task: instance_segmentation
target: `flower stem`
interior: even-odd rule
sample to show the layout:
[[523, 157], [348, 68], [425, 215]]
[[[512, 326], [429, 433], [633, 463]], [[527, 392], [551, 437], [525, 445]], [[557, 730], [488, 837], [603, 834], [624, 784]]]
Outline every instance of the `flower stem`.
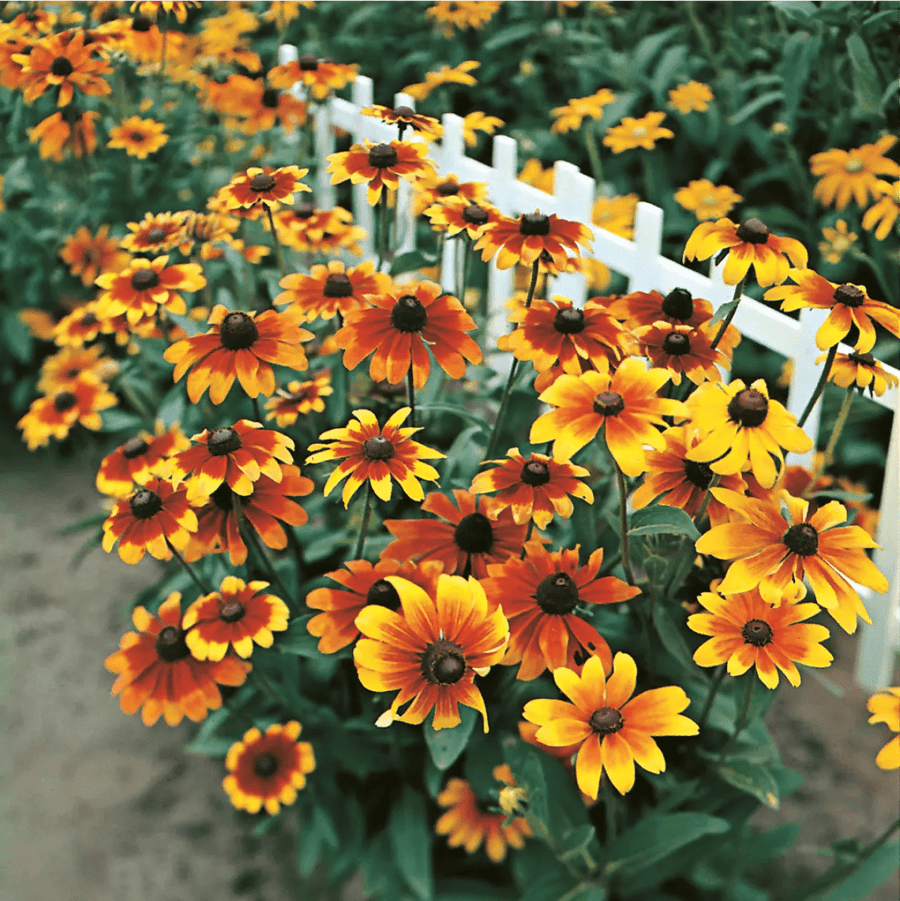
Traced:
[[[512, 386], [517, 372], [519, 360], [514, 357], [510, 370], [510, 374], [502, 397], [498, 415], [493, 428], [487, 448], [484, 459], [491, 459], [496, 448], [507, 409]], [[539, 258], [534, 261], [530, 283], [524, 306], [527, 310], [532, 302], [537, 282], [540, 262]]]
[[702, 733], [712, 709], [715, 699], [727, 673], [727, 669], [724, 664], [719, 667], [709, 691], [700, 717], [698, 721], [699, 731]]
[[520, 556], [523, 560], [526, 555], [526, 546], [531, 537], [532, 536], [535, 524], [533, 519], [530, 519], [528, 525], [526, 535], [523, 544], [522, 551]]
[[710, 351], [715, 350], [722, 339], [728, 327], [731, 323], [737, 311], [746, 281], [746, 276], [738, 282], [734, 290], [732, 301], [735, 305], [725, 317], [716, 335], [710, 345]]
[[411, 411], [410, 416], [410, 427], [417, 427], [416, 416], [415, 394], [414, 379], [414, 369], [411, 362], [407, 375], [407, 390], [408, 402]]
[[719, 473], [714, 473], [711, 478], [704, 495], [697, 513], [693, 519], [694, 525], [698, 527], [706, 514], [710, 502], [712, 498], [711, 490], [719, 484], [721, 477]]
[[278, 268], [282, 276], [286, 276], [288, 274], [285, 268], [281, 244], [278, 238], [275, 224], [271, 206], [268, 204], [264, 204], [267, 212], [271, 230]]
[[380, 210], [378, 225], [378, 265], [376, 271], [381, 272], [384, 264], [387, 259], [389, 238], [389, 222], [388, 189], [382, 185], [382, 194], [379, 202]]
[[585, 144], [589, 159], [593, 178], [597, 187], [603, 182], [603, 172], [602, 163], [597, 148], [596, 133], [593, 124], [593, 120], [585, 126], [583, 131]]
[[621, 535], [622, 563], [628, 584], [634, 586], [636, 582], [630, 564], [626, 499], [627, 491], [624, 474], [618, 464], [614, 463], [616, 471], [619, 491], [619, 511]]
[[191, 566], [171, 543], [166, 537], [166, 544], [173, 555], [179, 562], [187, 572], [191, 579], [199, 590], [205, 595], [210, 593], [210, 589], [206, 587], [196, 574]]
[[259, 557], [263, 567], [267, 572], [282, 594], [282, 598], [286, 603], [291, 604], [291, 594], [279, 576], [270, 557], [252, 525], [248, 521], [243, 508], [241, 497], [232, 491], [232, 503], [236, 517], [239, 531], [248, 547], [252, 547], [255, 555]]
[[847, 421], [854, 394], [854, 390], [852, 386], [848, 390], [839, 412], [838, 416], [829, 438], [823, 457], [823, 461], [820, 467], [814, 472], [810, 484], [811, 488], [824, 469], [831, 465], [835, 448], [842, 431]]
[[372, 501], [372, 495], [371, 482], [367, 480], [366, 485], [365, 503], [363, 516], [354, 552], [353, 560], [361, 559], [364, 550], [368, 526], [371, 514]]
[[744, 676], [745, 690], [739, 714], [736, 722], [734, 731], [719, 753], [716, 763], [721, 763], [737, 741], [740, 735], [749, 723], [749, 713], [754, 687], [754, 673], [752, 670]]
[[835, 358], [839, 347], [836, 343], [828, 352], [819, 380], [813, 393], [807, 405], [798, 421], [798, 427], [802, 428], [812, 411], [816, 403], [823, 392]]

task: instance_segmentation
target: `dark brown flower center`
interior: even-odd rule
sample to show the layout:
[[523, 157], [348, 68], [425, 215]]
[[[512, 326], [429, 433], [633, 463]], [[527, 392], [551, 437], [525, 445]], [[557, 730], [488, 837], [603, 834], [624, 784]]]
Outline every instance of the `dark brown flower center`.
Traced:
[[394, 165], [398, 162], [398, 154], [396, 148], [389, 144], [380, 143], [372, 147], [368, 153], [368, 161], [369, 165], [377, 168], [388, 168]]
[[173, 626], [166, 626], [159, 633], [155, 642], [155, 648], [158, 655], [164, 662], [175, 662], [186, 658], [191, 655], [184, 638], [184, 633], [180, 628]]
[[469, 224], [479, 226], [483, 225], [489, 221], [489, 213], [479, 205], [473, 204], [464, 208], [462, 215], [463, 220]]
[[598, 709], [593, 712], [588, 722], [589, 725], [594, 732], [603, 735], [612, 734], [619, 731], [624, 726], [624, 719], [621, 713], [618, 709], [610, 707], [604, 707]]
[[556, 330], [563, 334], [575, 334], [583, 331], [585, 326], [585, 317], [582, 310], [573, 307], [559, 309], [555, 315], [553, 325]]
[[743, 242], [753, 244], [766, 244], [769, 236], [769, 230], [765, 224], [757, 218], [752, 218], [745, 221], [738, 226], [736, 230], [737, 237]]
[[393, 111], [394, 115], [399, 118], [410, 118], [414, 116], [415, 112], [410, 107], [403, 105], [396, 107]]
[[241, 312], [232, 312], [225, 317], [220, 326], [220, 336], [222, 344], [226, 349], [235, 350], [248, 348], [258, 339], [259, 333], [256, 325], [253, 320], [248, 314]]
[[233, 494], [231, 488], [224, 482], [216, 488], [212, 494], [212, 499], [216, 507], [221, 511], [225, 513], [230, 513], [233, 508]]
[[298, 60], [299, 68], [303, 71], [316, 71], [318, 68], [319, 62], [316, 56], [308, 53], [301, 56]]
[[663, 351], [671, 355], [678, 356], [690, 353], [691, 349], [690, 340], [688, 336], [682, 333], [673, 331], [666, 336], [663, 341], [662, 346]]
[[621, 395], [615, 392], [607, 391], [596, 395], [593, 402], [593, 411], [599, 415], [610, 416], [618, 416], [625, 408], [625, 402]]
[[273, 752], [266, 752], [256, 756], [253, 761], [253, 771], [256, 776], [262, 779], [268, 779], [274, 776], [278, 770], [279, 766], [279, 758]]
[[131, 24], [132, 30], [139, 32], [148, 32], [153, 24], [151, 20], [141, 15], [135, 15], [132, 20]]
[[530, 486], [540, 486], [549, 482], [551, 477], [548, 465], [546, 462], [539, 460], [532, 460], [524, 465], [520, 477], [521, 481]]
[[400, 597], [395, 587], [385, 579], [379, 579], [370, 586], [366, 596], [366, 604], [383, 606], [393, 610], [398, 610], [401, 605]]
[[364, 454], [368, 460], [387, 460], [393, 458], [395, 451], [393, 443], [382, 435], [378, 435], [364, 441], [363, 446], [363, 450]]
[[53, 404], [57, 412], [62, 413], [72, 409], [78, 402], [76, 395], [68, 391], [61, 391], [54, 395]]
[[454, 535], [455, 544], [463, 551], [470, 554], [486, 553], [490, 551], [494, 541], [493, 527], [487, 517], [480, 513], [474, 512], [463, 517], [455, 528]]
[[96, 316], [93, 312], [88, 312], [83, 316], [81, 321], [83, 326], [92, 326], [98, 324], [98, 320]]
[[437, 186], [437, 194], [445, 197], [457, 195], [459, 191], [459, 185], [452, 181], [446, 181]]
[[270, 174], [261, 172], [253, 176], [248, 185], [252, 191], [259, 193], [270, 191], [276, 186], [276, 179]]
[[158, 272], [151, 268], [141, 268], [134, 272], [131, 278], [131, 284], [134, 290], [138, 291], [142, 291], [157, 287], [160, 282]]
[[866, 296], [864, 292], [854, 285], [850, 284], [842, 284], [836, 288], [833, 295], [833, 299], [837, 302], [853, 308], [862, 306], [865, 300]]
[[554, 615], [566, 615], [572, 612], [579, 601], [579, 595], [577, 586], [569, 574], [562, 572], [558, 572], [547, 576], [540, 582], [534, 596], [544, 613]]
[[263, 90], [262, 101], [263, 106], [272, 109], [277, 108], [279, 99], [280, 91], [275, 88], [269, 87]]
[[227, 623], [234, 623], [242, 619], [246, 612], [245, 606], [237, 600], [232, 599], [223, 604], [220, 610], [219, 618]]
[[519, 224], [519, 230], [521, 234], [528, 236], [541, 236], [548, 235], [550, 231], [550, 219], [547, 215], [537, 212], [530, 214], [524, 214], [520, 217]]
[[753, 388], [740, 391], [729, 403], [727, 409], [730, 419], [744, 427], [757, 427], [765, 421], [768, 411], [768, 399], [764, 394]]
[[868, 353], [860, 354], [856, 352], [851, 352], [847, 358], [858, 365], [869, 367], [874, 367], [876, 362], [872, 353]]
[[673, 319], [684, 321], [688, 320], [693, 315], [694, 307], [691, 293], [685, 289], [681, 288], [674, 288], [664, 299], [662, 305], [662, 310], [665, 315]]
[[50, 67], [50, 71], [54, 76], [61, 77], [68, 77], [74, 70], [74, 66], [68, 58], [61, 56], [54, 59]]
[[134, 494], [129, 500], [129, 504], [132, 515], [138, 519], [149, 519], [161, 511], [163, 506], [161, 497], [156, 493], [147, 489], [141, 489]]
[[444, 638], [434, 642], [430, 642], [421, 656], [421, 670], [425, 679], [433, 683], [445, 685], [454, 684], [463, 678], [467, 668], [466, 659], [461, 647], [457, 644]]
[[134, 131], [130, 133], [130, 137], [133, 142], [140, 142], [146, 140], [148, 136], [141, 132]]
[[225, 455], [233, 452], [241, 448], [242, 444], [240, 435], [233, 427], [227, 427], [214, 430], [210, 432], [207, 438], [207, 447], [210, 453], [215, 456]]
[[427, 311], [416, 295], [404, 295], [399, 298], [391, 314], [391, 323], [393, 327], [402, 332], [419, 332], [424, 328], [428, 320]]
[[330, 273], [326, 279], [323, 289], [324, 296], [332, 298], [341, 298], [353, 295], [353, 286], [349, 277], [343, 273]]
[[295, 218], [302, 219], [308, 219], [312, 217], [316, 211], [314, 204], [308, 203], [301, 203], [296, 206], [294, 213]]
[[782, 537], [783, 544], [796, 554], [803, 556], [811, 556], [816, 555], [818, 548], [818, 531], [808, 523], [804, 522], [791, 526]]
[[148, 242], [153, 243], [159, 243], [166, 239], [167, 235], [167, 231], [163, 228], [158, 226], [154, 226], [149, 229], [146, 236]]
[[741, 633], [745, 643], [749, 643], [755, 646], [760, 647], [767, 645], [772, 641], [774, 633], [770, 625], [763, 620], [754, 619], [747, 622], [742, 628]]
[[138, 436], [130, 439], [122, 446], [122, 453], [125, 459], [133, 459], [146, 453], [149, 449], [149, 445], [143, 437]]
[[713, 476], [712, 470], [708, 464], [689, 460], [684, 460], [684, 473], [686, 478], [694, 485], [702, 489], [708, 488]]

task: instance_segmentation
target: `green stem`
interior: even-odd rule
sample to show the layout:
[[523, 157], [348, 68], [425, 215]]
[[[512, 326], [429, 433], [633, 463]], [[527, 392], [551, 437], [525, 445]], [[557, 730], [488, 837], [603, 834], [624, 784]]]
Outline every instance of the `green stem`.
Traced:
[[610, 843], [617, 837], [616, 808], [617, 800], [613, 794], [613, 787], [607, 778], [606, 784], [604, 788], [604, 809], [606, 833], [605, 838], [605, 845]]
[[839, 346], [836, 343], [828, 352], [819, 380], [814, 391], [801, 416], [798, 421], [798, 427], [802, 428], [812, 411], [816, 403], [824, 390], [829, 375]]
[[837, 420], [833, 428], [824, 452], [822, 467], [814, 473], [810, 483], [812, 486], [824, 469], [831, 465], [836, 444], [847, 421], [854, 394], [854, 390], [851, 386], [848, 390], [839, 412]]
[[277, 266], [283, 278], [288, 274], [285, 268], [283, 254], [281, 244], [277, 235], [272, 209], [269, 204], [264, 204], [266, 208], [272, 234], [273, 242], [276, 254]]
[[521, 555], [520, 554], [521, 559], [524, 559], [526, 555], [526, 546], [531, 537], [532, 536], [535, 524], [533, 519], [529, 521], [525, 538], [523, 544]]
[[615, 466], [619, 492], [619, 511], [621, 534], [622, 562], [628, 584], [632, 586], [636, 584], [630, 563], [627, 515], [627, 491], [624, 474], [616, 462]]
[[[517, 371], [519, 360], [514, 357], [510, 370], [510, 374], [505, 387], [497, 417], [493, 428], [484, 459], [487, 460], [492, 458], [498, 441], [508, 405], [511, 390]], [[532, 303], [537, 282], [540, 262], [539, 258], [533, 262], [530, 284], [524, 306], [527, 310]]]
[[702, 733], [712, 709], [715, 699], [727, 673], [727, 667], [723, 664], [718, 669], [711, 686], [698, 722], [699, 731]]
[[749, 711], [753, 693], [755, 677], [755, 672], [751, 670], [744, 676], [745, 690], [741, 706], [734, 731], [719, 753], [717, 760], [717, 764], [721, 763], [735, 744], [749, 721]]
[[746, 281], [746, 276], [739, 281], [735, 287], [732, 300], [735, 304], [732, 310], [727, 314], [710, 346], [710, 351], [715, 350], [722, 339], [728, 327], [736, 314]]
[[592, 173], [596, 186], [602, 185], [603, 177], [603, 172], [602, 163], [597, 148], [596, 133], [594, 127], [593, 121], [591, 121], [583, 129], [584, 138]]
[[382, 193], [379, 203], [378, 240], [378, 265], [376, 271], [381, 272], [384, 264], [387, 259], [389, 238], [389, 222], [388, 189], [382, 185]]
[[719, 473], [714, 473], [711, 478], [704, 495], [697, 513], [693, 520], [694, 525], [698, 527], [706, 514], [710, 502], [712, 498], [711, 490], [719, 484], [721, 477]]
[[201, 592], [204, 595], [211, 593], [210, 589], [206, 587], [196, 574], [193, 569], [175, 547], [171, 543], [167, 537], [166, 544], [173, 555], [179, 562], [186, 571], [196, 586]]
[[656, 180], [654, 172], [654, 164], [651, 160], [649, 153], [645, 150], [641, 155], [643, 175], [644, 189], [647, 200], [653, 202], [656, 196], [657, 191], [656, 186]]
[[408, 404], [411, 410], [410, 417], [410, 426], [415, 428], [417, 426], [416, 417], [414, 374], [412, 363], [411, 362], [407, 375], [407, 386]]
[[353, 560], [357, 560], [362, 558], [365, 545], [367, 531], [370, 518], [372, 505], [371, 501], [372, 495], [371, 482], [367, 479], [366, 486], [365, 503], [363, 516], [354, 552]]
[[259, 557], [263, 567], [267, 572], [282, 594], [282, 598], [287, 604], [291, 605], [291, 595], [287, 588], [280, 578], [271, 559], [265, 549], [264, 545], [247, 519], [243, 509], [241, 497], [232, 491], [232, 503], [240, 533], [243, 537], [245, 544]]

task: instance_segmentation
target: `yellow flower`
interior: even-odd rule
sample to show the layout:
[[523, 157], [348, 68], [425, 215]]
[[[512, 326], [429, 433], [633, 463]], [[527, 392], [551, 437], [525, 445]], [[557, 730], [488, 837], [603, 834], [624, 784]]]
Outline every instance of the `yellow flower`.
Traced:
[[872, 193], [881, 194], [881, 199], [866, 211], [862, 220], [862, 227], [869, 232], [877, 225], [874, 232], [874, 237], [881, 242], [886, 238], [900, 215], [900, 181], [892, 184], [878, 179]]
[[665, 117], [666, 113], [658, 111], [651, 111], [641, 118], [624, 117], [622, 123], [609, 129], [603, 140], [603, 144], [609, 147], [613, 153], [617, 154], [629, 149], [640, 148], [650, 150], [654, 149], [656, 140], [664, 138], [671, 138], [675, 135], [670, 129], [661, 127], [661, 123]]
[[443, 34], [446, 38], [452, 38], [455, 28], [461, 30], [469, 28], [481, 29], [500, 7], [501, 3], [497, 0], [480, 0], [476, 2], [464, 0], [460, 2], [446, 2], [439, 0], [426, 10], [426, 15], [435, 21], [440, 27]]
[[846, 220], [840, 219], [835, 224], [834, 228], [823, 228], [822, 233], [825, 240], [819, 243], [819, 249], [825, 262], [834, 264], [839, 263], [849, 249], [857, 241], [857, 233], [848, 231]]
[[714, 96], [708, 85], [695, 81], [691, 81], [685, 84], [681, 84], [669, 91], [669, 106], [683, 114], [687, 114], [693, 111], [706, 111]]
[[475, 146], [478, 140], [476, 132], [481, 131], [487, 134], [493, 134], [495, 130], [505, 124], [503, 120], [495, 116], [490, 116], [478, 111], [474, 111], [463, 118], [463, 130], [465, 142], [467, 146]]
[[164, 134], [165, 125], [152, 119], [143, 119], [138, 116], [132, 116], [123, 120], [122, 124], [111, 128], [108, 147], [124, 149], [128, 155], [142, 159], [146, 159], [149, 154], [156, 151], [168, 141], [168, 136]]
[[[850, 354], [839, 353], [835, 357], [827, 379], [842, 387], [849, 388], [855, 385], [861, 393], [868, 386], [871, 395], [881, 397], [887, 390], [900, 384], [898, 377], [884, 370], [880, 362], [874, 359], [872, 354], [854, 352]], [[822, 363], [828, 355], [824, 354], [815, 360], [817, 365]]]
[[598, 197], [592, 208], [592, 223], [612, 233], [629, 240], [633, 239], [635, 213], [639, 198], [637, 194], [629, 194], [624, 196]]
[[[869, 719], [869, 723], [885, 723], [893, 732], [900, 732], [900, 687], [891, 687], [883, 690], [870, 697], [866, 707], [872, 715]], [[876, 759], [876, 764], [880, 769], [891, 770], [900, 768], [900, 733], [882, 748]]]
[[552, 167], [544, 168], [539, 160], [535, 158], [528, 159], [518, 175], [518, 180], [533, 186], [546, 193], [553, 194], [554, 178], [554, 172]]
[[563, 133], [579, 128], [585, 118], [597, 120], [602, 118], [604, 106], [610, 104], [616, 99], [616, 95], [607, 88], [602, 88], [594, 94], [586, 97], [571, 99], [567, 105], [551, 109], [551, 115], [555, 120], [551, 128], [552, 133]]
[[691, 212], [701, 221], [719, 219], [727, 216], [736, 203], [740, 202], [744, 198], [726, 185], [717, 186], [707, 179], [691, 180], [687, 186], [679, 189], [675, 194], [675, 199], [682, 207]]
[[870, 197], [877, 196], [877, 175], [900, 176], [900, 165], [883, 155], [896, 144], [897, 136], [885, 135], [873, 144], [865, 144], [849, 151], [834, 149], [815, 154], [810, 159], [811, 174], [821, 177], [814, 189], [814, 196], [824, 205], [834, 205], [839, 209], [846, 208], [852, 196], [860, 207], [866, 206]]
[[435, 88], [445, 84], [459, 84], [471, 86], [477, 83], [476, 78], [469, 73], [480, 66], [480, 63], [474, 60], [466, 60], [454, 67], [442, 66], [439, 70], [426, 73], [425, 82], [412, 84], [403, 88], [403, 92], [420, 101], [426, 98]]

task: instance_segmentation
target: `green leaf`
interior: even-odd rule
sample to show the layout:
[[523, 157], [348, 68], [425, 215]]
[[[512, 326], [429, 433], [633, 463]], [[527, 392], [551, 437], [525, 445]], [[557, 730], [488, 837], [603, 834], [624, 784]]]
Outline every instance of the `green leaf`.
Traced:
[[574, 857], [587, 849], [596, 836], [596, 831], [593, 825], [587, 824], [570, 830], [564, 835], [562, 845], [563, 850], [562, 859], [569, 859]]
[[663, 600], [654, 604], [652, 609], [653, 625], [666, 650], [681, 666], [685, 672], [694, 673], [696, 666], [693, 660], [693, 654], [685, 639], [682, 628], [675, 621], [666, 609]]
[[315, 867], [325, 847], [336, 849], [339, 845], [339, 840], [331, 820], [320, 805], [315, 805], [308, 816], [304, 818], [298, 831], [297, 856], [299, 873], [303, 876], [309, 876]]
[[823, 489], [823, 490], [812, 493], [811, 498], [821, 498], [828, 501], [832, 500], [836, 500], [840, 502], [851, 502], [866, 503], [873, 497], [872, 492], [858, 493], [833, 489]]
[[437, 261], [435, 257], [429, 256], [418, 250], [414, 250], [405, 253], [399, 254], [393, 259], [390, 269], [390, 276], [396, 276], [401, 274], [418, 270], [424, 267], [429, 267], [435, 265]]
[[738, 298], [723, 304], [717, 308], [709, 321], [709, 325], [713, 325], [724, 319], [737, 309], [740, 302], [740, 298]]
[[676, 813], [672, 814], [648, 816], [607, 846], [607, 855], [605, 870], [608, 876], [615, 876], [625, 880], [660, 861], [687, 845], [706, 835], [726, 833], [730, 828], [728, 822], [720, 818], [701, 813]]
[[483, 43], [482, 49], [486, 54], [511, 44], [528, 41], [540, 36], [533, 23], [529, 22], [512, 26], [504, 29]]
[[882, 90], [876, 70], [865, 42], [859, 34], [853, 34], [847, 39], [846, 46], [851, 66], [854, 94], [858, 110], [864, 114], [876, 116], [881, 114], [881, 100]]
[[717, 772], [722, 779], [731, 785], [755, 797], [772, 809], [777, 810], [780, 806], [780, 802], [777, 783], [768, 769], [740, 758], [729, 758], [718, 767]]
[[786, 852], [792, 846], [800, 832], [801, 826], [797, 823], [783, 823], [753, 836], [742, 845], [742, 854], [745, 859], [756, 863], [776, 857]]
[[439, 770], [446, 770], [456, 761], [465, 749], [479, 714], [473, 707], [461, 706], [460, 711], [461, 722], [456, 727], [434, 730], [432, 716], [424, 727], [424, 738], [433, 762]]
[[306, 614], [306, 615], [293, 619], [285, 632], [276, 634], [275, 641], [275, 648], [282, 653], [309, 658], [318, 659], [321, 655], [317, 648], [318, 639], [310, 634], [307, 629], [307, 624], [314, 614]]
[[892, 842], [881, 847], [859, 865], [858, 869], [824, 894], [812, 896], [818, 901], [865, 901], [875, 889], [886, 883], [898, 869], [898, 860], [900, 860], [900, 842]]
[[143, 423], [140, 417], [133, 413], [129, 413], [114, 409], [102, 411], [101, 415], [102, 421], [101, 432], [125, 432], [125, 431], [137, 433], [143, 427]]
[[778, 90], [769, 92], [758, 97], [751, 101], [727, 119], [728, 125], [733, 126], [740, 124], [751, 118], [767, 106], [785, 100], [785, 94], [783, 90]]
[[102, 513], [88, 516], [63, 527], [59, 530], [59, 534], [64, 535], [86, 530], [99, 528], [106, 519], [108, 514]]
[[700, 538], [700, 533], [694, 524], [690, 516], [682, 509], [659, 504], [636, 510], [630, 517], [629, 535], [643, 535], [660, 534], [683, 535], [694, 541]]
[[431, 840], [432, 830], [424, 798], [406, 785], [398, 802], [393, 808], [389, 822], [389, 838], [395, 862], [407, 885], [421, 901], [431, 901], [433, 894], [433, 885], [431, 863]]

